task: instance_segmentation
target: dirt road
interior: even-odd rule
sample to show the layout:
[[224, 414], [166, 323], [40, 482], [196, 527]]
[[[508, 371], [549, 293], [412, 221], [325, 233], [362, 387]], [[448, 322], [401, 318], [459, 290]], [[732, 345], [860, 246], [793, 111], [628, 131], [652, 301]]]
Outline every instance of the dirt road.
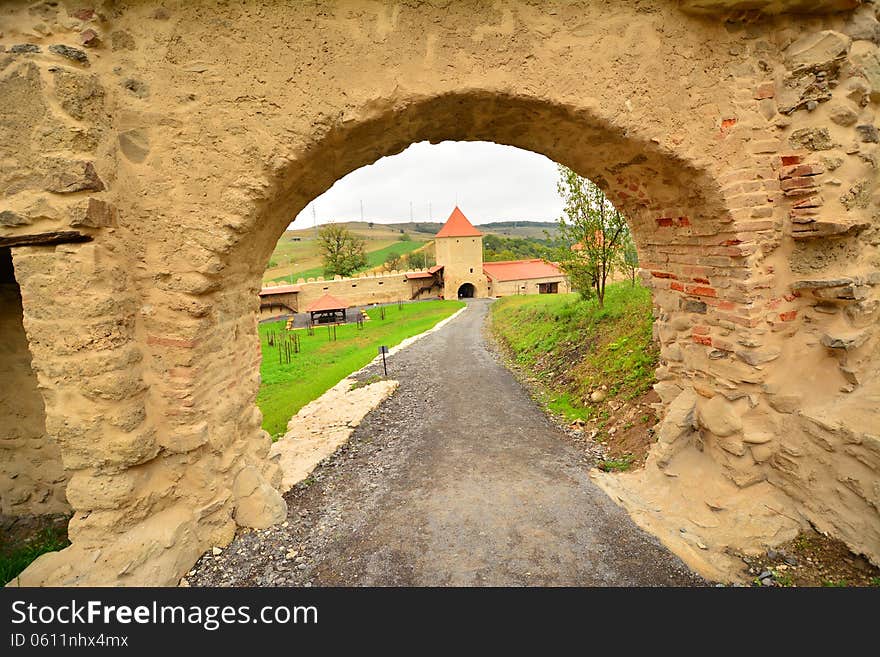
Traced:
[[[456, 320], [389, 359], [389, 376], [400, 381], [400, 389], [360, 424], [347, 447], [320, 465], [308, 482], [288, 492], [289, 516], [288, 525], [240, 535], [221, 555], [205, 555], [187, 579], [191, 585], [696, 585], [705, 583], [654, 539], [633, 525], [628, 516], [588, 479], [586, 456], [569, 444], [487, 347], [482, 329], [490, 301], [474, 300]], [[376, 371], [362, 373], [364, 380]]]

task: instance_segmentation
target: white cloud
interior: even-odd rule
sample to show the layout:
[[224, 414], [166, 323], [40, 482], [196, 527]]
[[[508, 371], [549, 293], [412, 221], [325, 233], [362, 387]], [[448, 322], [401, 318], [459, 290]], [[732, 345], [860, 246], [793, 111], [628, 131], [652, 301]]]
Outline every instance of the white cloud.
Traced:
[[513, 147], [486, 142], [444, 142], [435, 145], [419, 141], [397, 155], [383, 158], [342, 178], [305, 208], [290, 227], [303, 229], [312, 225], [312, 205], [318, 222], [361, 220], [361, 201], [364, 220], [385, 223], [410, 221], [410, 202], [414, 221], [428, 221], [429, 205], [433, 221], [445, 221], [456, 203], [474, 224], [506, 220], [555, 221], [561, 213], [562, 203], [556, 192], [557, 171], [555, 163], [541, 155]]

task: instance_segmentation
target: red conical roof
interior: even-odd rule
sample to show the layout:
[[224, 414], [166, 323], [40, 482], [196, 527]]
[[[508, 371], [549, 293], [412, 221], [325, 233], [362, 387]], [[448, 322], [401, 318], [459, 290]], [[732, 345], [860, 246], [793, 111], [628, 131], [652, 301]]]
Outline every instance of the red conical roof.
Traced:
[[465, 216], [457, 206], [456, 206], [444, 225], [434, 237], [471, 237], [482, 236], [481, 232], [477, 230]]

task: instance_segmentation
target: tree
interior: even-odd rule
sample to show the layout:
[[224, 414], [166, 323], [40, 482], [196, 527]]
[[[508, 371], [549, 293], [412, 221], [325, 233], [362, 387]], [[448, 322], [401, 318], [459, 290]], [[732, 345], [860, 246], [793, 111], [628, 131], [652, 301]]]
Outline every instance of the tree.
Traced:
[[369, 221], [368, 223], [368, 227], [371, 229], [373, 229], [374, 225], [374, 223], [373, 221]]
[[354, 235], [343, 226], [335, 224], [326, 224], [320, 228], [318, 235], [319, 248], [322, 256], [325, 275], [330, 276], [340, 275], [348, 277], [368, 264], [365, 249], [365, 241]]
[[415, 251], [407, 255], [407, 264], [410, 269], [423, 269], [427, 267], [427, 255], [422, 251]]
[[387, 270], [399, 270], [401, 262], [401, 256], [398, 254], [393, 252], [388, 254], [386, 258], [384, 263]]
[[564, 202], [563, 214], [558, 221], [560, 235], [566, 245], [558, 251], [559, 263], [583, 298], [590, 298], [595, 292], [600, 308], [604, 306], [605, 289], [607, 278], [612, 268], [619, 260], [623, 243], [629, 231], [624, 217], [607, 198], [602, 190], [590, 180], [581, 177], [566, 167], [560, 165], [557, 189]]
[[632, 286], [635, 286], [636, 273], [639, 267], [638, 253], [634, 242], [632, 236], [631, 232], [627, 231], [626, 235], [623, 242], [621, 250], [620, 268], [625, 272], [630, 279]]

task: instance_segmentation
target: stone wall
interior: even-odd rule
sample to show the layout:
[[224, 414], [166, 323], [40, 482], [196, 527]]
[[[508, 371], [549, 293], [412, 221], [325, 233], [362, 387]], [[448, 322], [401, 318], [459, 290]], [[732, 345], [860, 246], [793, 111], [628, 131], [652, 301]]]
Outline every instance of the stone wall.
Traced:
[[[258, 388], [257, 293], [272, 249], [293, 215], [345, 174], [421, 140], [491, 140], [541, 153], [598, 182], [630, 220], [646, 275], [653, 289], [663, 361], [658, 392], [678, 411], [662, 425], [648, 469], [670, 471], [669, 482], [698, 477], [695, 458], [718, 467], [719, 477], [745, 491], [773, 490], [789, 499], [791, 516], [814, 523], [880, 562], [878, 410], [878, 214], [876, 117], [880, 72], [875, 2], [644, 1], [639, 3], [571, 2], [407, 3], [337, 1], [286, 6], [208, 3], [4, 3], [0, 10], [0, 142], [7, 146], [0, 167], [0, 245], [12, 246], [32, 364], [45, 408], [46, 432], [59, 444], [68, 476], [72, 547], [39, 559], [22, 575], [22, 584], [172, 584], [207, 547], [226, 543], [238, 526], [267, 526], [284, 516], [277, 471], [254, 401]], [[752, 510], [745, 507], [715, 520], [733, 525]], [[752, 544], [771, 543], [779, 536], [754, 534]]]
[[571, 292], [571, 288], [565, 276], [557, 276], [538, 279], [503, 281], [488, 282], [488, 295], [498, 297], [522, 294], [539, 294], [540, 290], [539, 285], [543, 283], [550, 283], [554, 282], [558, 283], [558, 293], [562, 294]]
[[[399, 301], [410, 301], [415, 293], [423, 286], [429, 284], [430, 280], [420, 279], [407, 279], [406, 274], [414, 271], [394, 271], [378, 273], [367, 273], [348, 278], [337, 277], [332, 280], [312, 279], [297, 281], [301, 288], [298, 301], [300, 309], [304, 309], [311, 303], [327, 293], [348, 301], [351, 306], [359, 306], [380, 303], [393, 303]], [[422, 294], [440, 295], [440, 290], [436, 287]]]

